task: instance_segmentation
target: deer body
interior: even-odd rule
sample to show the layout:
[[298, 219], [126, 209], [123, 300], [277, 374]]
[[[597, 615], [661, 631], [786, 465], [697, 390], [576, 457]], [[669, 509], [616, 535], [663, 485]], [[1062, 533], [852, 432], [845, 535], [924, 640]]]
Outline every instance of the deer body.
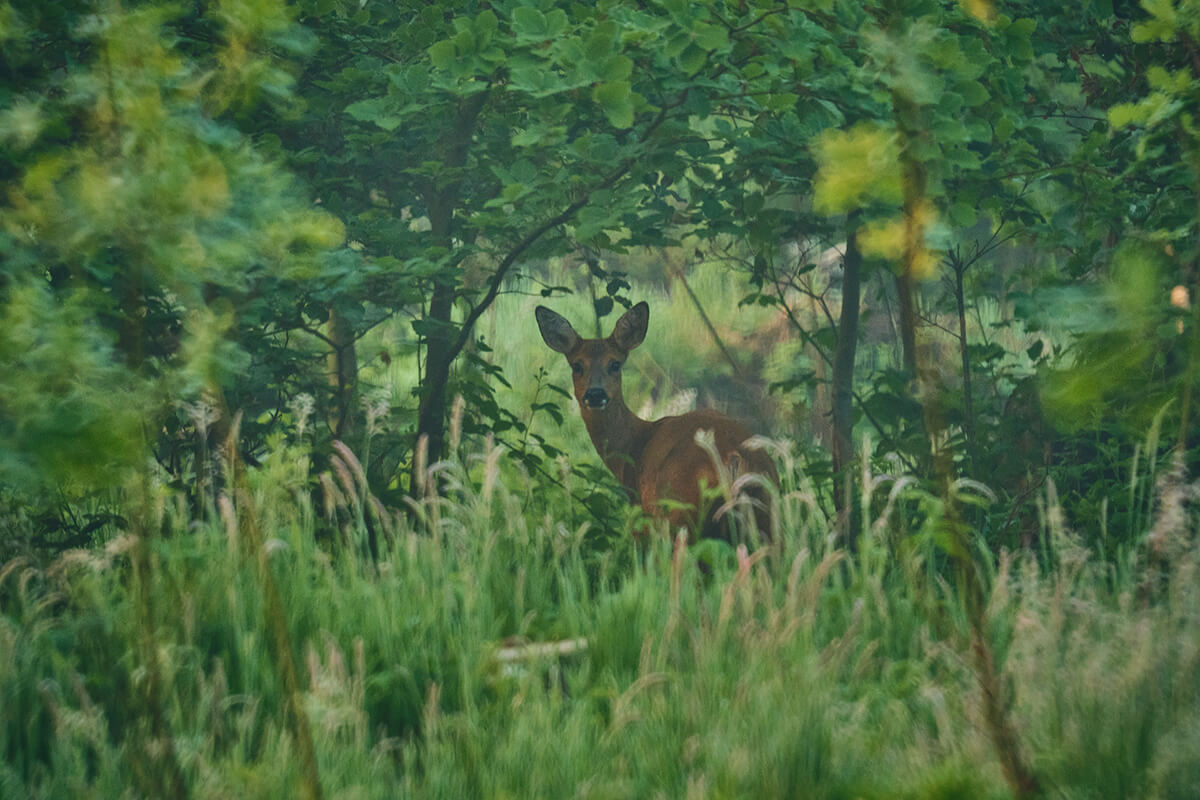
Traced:
[[[734, 478], [751, 471], [776, 482], [774, 465], [764, 452], [744, 446], [751, 434], [742, 424], [716, 411], [700, 410], [650, 421], [640, 419], [624, 403], [621, 386], [621, 370], [629, 353], [643, 341], [648, 326], [649, 306], [641, 301], [622, 316], [607, 339], [582, 339], [566, 319], [540, 305], [535, 311], [542, 337], [550, 348], [565, 355], [572, 368], [575, 397], [593, 445], [609, 469], [649, 515], [667, 519], [672, 527], [687, 526], [703, 536], [728, 537], [728, 527], [709, 510], [702, 521], [696, 514], [704, 503], [700, 486], [719, 487], [720, 477], [711, 455], [695, 441], [697, 432], [711, 430], [722, 464]], [[757, 515], [760, 533], [769, 535], [765, 510], [766, 496], [759, 485], [748, 492], [761, 508]], [[668, 499], [684, 506], [665, 511], [659, 501]]]

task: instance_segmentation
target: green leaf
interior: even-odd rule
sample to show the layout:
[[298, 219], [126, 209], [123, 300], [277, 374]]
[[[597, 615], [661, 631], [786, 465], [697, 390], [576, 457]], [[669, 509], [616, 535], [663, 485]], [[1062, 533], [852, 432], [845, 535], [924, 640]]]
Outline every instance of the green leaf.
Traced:
[[559, 75], [553, 71], [545, 69], [535, 63], [525, 63], [512, 69], [510, 75], [510, 89], [523, 91], [535, 97], [545, 97], [568, 90], [572, 87], [561, 79]]
[[482, 39], [489, 38], [498, 28], [498, 19], [495, 13], [489, 9], [485, 9], [476, 18], [474, 26], [476, 34]]
[[403, 117], [395, 113], [395, 109], [383, 98], [372, 98], [356, 102], [346, 107], [345, 112], [355, 119], [365, 122], [370, 122], [386, 131], [391, 132], [398, 128], [403, 122]]
[[692, 31], [695, 41], [698, 46], [707, 50], [718, 50], [727, 47], [729, 42], [728, 31], [724, 27], [698, 22], [693, 27]]
[[607, 81], [597, 86], [593, 92], [593, 98], [603, 109], [610, 123], [615, 127], [622, 129], [632, 127], [634, 118], [630, 83], [626, 81]]
[[781, 111], [795, 107], [798, 100], [798, 95], [791, 93], [772, 94], [767, 98], [766, 107], [772, 111]]
[[956, 84], [955, 89], [963, 98], [964, 103], [969, 107], [973, 107], [978, 106], [986, 102], [990, 99], [990, 94], [986, 88], [982, 84], [977, 81], [963, 81]]
[[662, 48], [663, 54], [669, 58], [677, 58], [691, 43], [691, 37], [685, 32], [680, 32], [667, 39]]
[[1152, 15], [1153, 19], [1139, 24], [1135, 24], [1131, 30], [1131, 37], [1134, 42], [1143, 43], [1158, 39], [1165, 42], [1171, 41], [1178, 35], [1178, 25], [1177, 12], [1173, 0], [1143, 0], [1142, 5], [1145, 10]]
[[828, 130], [819, 137], [814, 145], [816, 159], [819, 165], [814, 185], [814, 205], [820, 213], [831, 214], [845, 213], [871, 198], [894, 203], [900, 196], [899, 154], [894, 134], [863, 122], [847, 131]]
[[450, 40], [444, 40], [436, 43], [430, 47], [428, 51], [431, 63], [436, 70], [449, 71], [454, 64], [456, 59], [455, 43]]
[[1014, 131], [1014, 125], [1010, 115], [1004, 114], [996, 121], [994, 129], [996, 139], [1000, 142], [1005, 142], [1010, 139]]
[[608, 81], [627, 81], [632, 74], [633, 66], [633, 61], [625, 55], [618, 54], [611, 57], [605, 62], [600, 74], [603, 80]]
[[743, 201], [746, 216], [752, 218], [758, 215], [761, 211], [764, 205], [765, 199], [763, 194], [757, 192], [746, 195]]
[[566, 131], [565, 125], [535, 125], [528, 128], [517, 130], [513, 135], [511, 140], [514, 147], [528, 147], [561, 141]]
[[474, 52], [476, 48], [476, 43], [475, 38], [472, 32], [468, 30], [462, 30], [455, 35], [454, 42], [454, 47], [458, 54], [468, 54]]
[[544, 41], [548, 36], [546, 17], [538, 9], [525, 6], [520, 6], [513, 11], [513, 30], [519, 41]]
[[561, 9], [552, 9], [546, 16], [546, 38], [551, 39], [560, 37], [567, 27], [567, 14]]
[[1159, 278], [1162, 262], [1152, 250], [1142, 243], [1128, 243], [1119, 248], [1113, 259], [1113, 275], [1109, 286], [1118, 307], [1124, 316], [1134, 319], [1145, 316], [1161, 308], [1163, 301]]
[[708, 53], [704, 50], [694, 44], [689, 43], [678, 59], [681, 69], [688, 74], [698, 73], [708, 60]]
[[1116, 129], [1132, 124], [1145, 122], [1146, 115], [1143, 110], [1138, 104], [1130, 103], [1118, 103], [1108, 109], [1107, 115], [1111, 126]]
[[609, 56], [612, 52], [619, 31], [615, 23], [605, 20], [598, 24], [587, 38], [584, 45], [584, 57], [591, 61], [599, 61]]

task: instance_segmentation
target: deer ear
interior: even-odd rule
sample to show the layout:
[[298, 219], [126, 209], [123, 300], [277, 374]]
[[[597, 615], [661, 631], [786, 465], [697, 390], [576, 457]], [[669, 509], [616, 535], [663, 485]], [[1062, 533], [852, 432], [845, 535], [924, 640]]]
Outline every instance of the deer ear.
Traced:
[[619, 319], [614, 328], [611, 338], [623, 351], [628, 352], [635, 348], [643, 342], [648, 328], [649, 308], [647, 302], [643, 301], [633, 306]]
[[538, 305], [535, 310], [535, 315], [543, 340], [553, 350], [560, 353], [567, 354], [575, 348], [580, 341], [580, 337], [568, 321], [560, 315], [543, 306]]

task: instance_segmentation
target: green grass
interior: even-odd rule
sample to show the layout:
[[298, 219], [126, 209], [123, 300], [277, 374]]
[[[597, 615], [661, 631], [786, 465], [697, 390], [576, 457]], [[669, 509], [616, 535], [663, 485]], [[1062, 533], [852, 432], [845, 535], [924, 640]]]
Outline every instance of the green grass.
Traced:
[[[284, 469], [304, 454], [285, 446], [209, 519], [190, 519], [176, 496], [152, 490], [136, 527], [153, 532], [143, 560], [132, 533], [112, 540], [104, 550], [70, 552], [46, 566], [15, 559], [0, 570], [0, 797], [153, 797], [169, 784], [173, 764], [196, 797], [296, 797], [306, 780], [297, 730], [309, 731], [326, 797], [857, 797], [965, 798], [1010, 796], [984, 714], [959, 591], [938, 577], [937, 554], [918, 536], [896, 541], [894, 521], [884, 518], [857, 560], [836, 549], [800, 475], [789, 476], [781, 513], [784, 535], [774, 548], [749, 557], [725, 551], [709, 571], [698, 568], [695, 549], [673, 551], [665, 535], [640, 552], [629, 536], [599, 545], [579, 525], [561, 488], [533, 484], [483, 452], [441, 473], [450, 495], [420, 502], [413, 523], [397, 508], [386, 513], [392, 531], [378, 564], [357, 557], [361, 515], [345, 496], [328, 522]], [[1003, 557], [990, 578], [985, 636], [1001, 670], [1020, 747], [1049, 795], [1070, 798], [1193, 797], [1200, 786], [1200, 558], [1194, 518], [1169, 532], [1169, 559], [1136, 554], [1119, 574], [1088, 557], [1063, 529], [1047, 531], [1052, 570], [1026, 556]], [[501, 662], [496, 655], [505, 646], [586, 638], [585, 652]], [[303, 719], [289, 716], [284, 660], [270, 638], [277, 622], [289, 635]], [[270, 612], [267, 577], [282, 601]]]

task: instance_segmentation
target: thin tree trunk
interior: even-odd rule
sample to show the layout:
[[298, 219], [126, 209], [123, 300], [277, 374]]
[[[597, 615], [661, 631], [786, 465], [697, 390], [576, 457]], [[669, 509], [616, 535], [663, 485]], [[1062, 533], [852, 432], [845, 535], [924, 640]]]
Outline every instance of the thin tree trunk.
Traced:
[[916, 317], [911, 275], [905, 270], [896, 276], [896, 284], [899, 309], [899, 322], [902, 350], [903, 368], [911, 377], [915, 378], [917, 374], [916, 333]]
[[967, 444], [967, 458], [968, 474], [973, 473], [976, 460], [976, 445], [974, 424], [973, 399], [971, 380], [971, 370], [968, 346], [965, 310], [964, 277], [966, 265], [956, 252], [952, 260], [952, 266], [955, 272], [955, 289], [959, 326], [960, 350], [962, 369], [964, 415], [963, 426]]
[[916, 311], [914, 291], [915, 274], [921, 255], [925, 252], [923, 210], [926, 199], [927, 174], [924, 165], [913, 153], [914, 143], [921, 137], [916, 125], [917, 108], [911, 100], [894, 91], [892, 99], [897, 126], [900, 132], [901, 150], [902, 211], [904, 223], [904, 242], [899, 273], [896, 282], [897, 287], [904, 368], [912, 379], [917, 379], [921, 391], [926, 388], [920, 383], [918, 356], [916, 348]]
[[332, 349], [329, 359], [329, 381], [334, 393], [331, 421], [334, 437], [343, 441], [350, 436], [355, 427], [355, 405], [357, 394], [357, 362], [354, 330], [346, 319], [332, 306], [329, 311], [328, 334]]
[[[417, 435], [426, 439], [426, 466], [435, 463], [443, 458], [445, 423], [448, 401], [448, 387], [451, 365], [456, 353], [452, 352], [450, 336], [451, 332], [454, 289], [446, 283], [440, 281], [435, 284], [427, 319], [436, 325], [428, 333], [425, 369], [418, 419]], [[422, 477], [415, 472], [416, 464], [414, 459], [414, 471], [410, 483], [410, 494], [414, 497], [419, 496]]]
[[832, 388], [832, 419], [833, 423], [832, 456], [835, 479], [834, 498], [842, 537], [848, 549], [854, 550], [859, 526], [852, 492], [854, 453], [852, 429], [853, 376], [857, 347], [860, 301], [862, 255], [857, 245], [856, 230], [859, 214], [854, 211], [847, 220], [848, 232], [843, 260], [843, 278], [842, 299], [833, 367]]
[[[452, 316], [456, 291], [456, 264], [434, 279], [434, 285], [426, 320], [430, 325], [426, 338], [425, 374], [422, 378], [416, 440], [426, 439], [426, 466], [443, 458], [448, 389], [451, 366], [461, 347], [456, 347]], [[439, 184], [435, 178], [424, 194], [433, 244], [449, 253], [454, 250], [454, 217], [459, 198], [461, 179], [456, 177]], [[483, 92], [462, 102], [457, 110], [443, 163], [447, 174], [458, 175], [465, 164], [477, 120], [490, 93]], [[418, 459], [414, 458], [410, 480], [410, 495], [417, 498], [420, 494], [422, 476], [418, 474]]]

